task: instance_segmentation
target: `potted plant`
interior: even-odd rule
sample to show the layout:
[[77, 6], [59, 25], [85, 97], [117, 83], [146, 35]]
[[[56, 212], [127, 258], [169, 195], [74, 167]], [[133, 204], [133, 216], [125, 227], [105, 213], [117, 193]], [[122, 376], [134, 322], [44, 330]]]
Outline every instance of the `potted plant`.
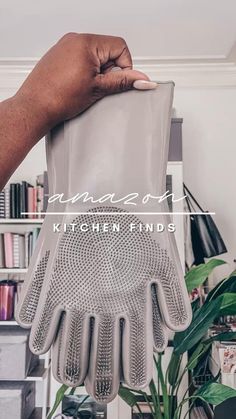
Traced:
[[[236, 397], [236, 390], [217, 382], [218, 377], [213, 377], [196, 389], [192, 383], [198, 374], [203, 364], [207, 362], [211, 346], [213, 341], [230, 340], [236, 339], [236, 332], [226, 332], [210, 337], [207, 336], [207, 332], [217, 318], [227, 315], [236, 315], [236, 271], [234, 271], [215, 286], [208, 294], [206, 300], [201, 306], [198, 299], [192, 302], [193, 316], [192, 322], [186, 331], [175, 334], [173, 340], [173, 351], [166, 371], [164, 372], [162, 364], [163, 354], [153, 354], [157, 375], [157, 381], [152, 380], [149, 386], [149, 392], [139, 391], [133, 390], [121, 385], [119, 392], [120, 397], [132, 408], [136, 408], [138, 416], [142, 419], [143, 415], [138, 403], [138, 396], [142, 396], [148, 405], [153, 418], [156, 419], [178, 419], [183, 418], [183, 407], [187, 404], [186, 418], [197, 400], [199, 400], [216, 406], [229, 398]], [[204, 284], [208, 277], [216, 267], [225, 263], [224, 261], [217, 259], [212, 259], [208, 263], [193, 267], [185, 276], [188, 292]], [[75, 394], [75, 389], [62, 385], [58, 391], [53, 409], [48, 415], [48, 419], [52, 419], [54, 413], [61, 402], [65, 394]], [[178, 397], [182, 382], [187, 374], [190, 378], [190, 385], [180, 401]], [[183, 357], [187, 352], [188, 356]], [[183, 364], [184, 359], [188, 360]]]

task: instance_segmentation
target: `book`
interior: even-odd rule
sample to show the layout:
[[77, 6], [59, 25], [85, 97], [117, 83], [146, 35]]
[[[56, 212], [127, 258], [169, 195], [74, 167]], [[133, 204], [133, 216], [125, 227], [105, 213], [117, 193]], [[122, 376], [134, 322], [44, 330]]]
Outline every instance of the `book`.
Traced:
[[0, 218], [5, 218], [5, 190], [2, 190], [0, 193]]
[[[33, 190], [33, 211], [34, 213], [37, 212], [37, 205], [38, 195], [38, 191], [37, 187], [34, 187]], [[36, 214], [35, 214], [31, 217], [33, 218], [37, 218], [40, 217]]]
[[30, 232], [26, 232], [25, 235], [24, 245], [25, 249], [25, 266], [28, 267], [29, 265], [29, 259], [30, 261], [29, 254], [29, 240]]
[[6, 268], [13, 268], [13, 246], [12, 233], [8, 232], [5, 232], [4, 235], [4, 248], [5, 260], [5, 264]]
[[10, 218], [16, 218], [16, 188], [14, 183], [11, 183], [10, 186]]
[[15, 186], [15, 218], [19, 219], [20, 217], [21, 219], [21, 187], [20, 183], [16, 183]]
[[39, 228], [34, 228], [32, 232], [32, 252], [34, 251], [36, 244], [36, 243], [40, 230]]
[[4, 268], [5, 266], [5, 260], [4, 243], [4, 237], [3, 233], [0, 233], [0, 268]]
[[[35, 212], [34, 207], [34, 188], [31, 186], [29, 186], [28, 189], [28, 212]], [[34, 215], [30, 214], [29, 213], [28, 218], [35, 218]]]
[[21, 203], [20, 207], [21, 218], [27, 218], [27, 215], [21, 213], [26, 212], [28, 211], [28, 193], [27, 191], [28, 187], [28, 183], [26, 181], [22, 181], [21, 188]]
[[33, 252], [33, 235], [32, 230], [29, 235], [28, 248], [28, 256], [30, 261], [30, 258]]
[[18, 235], [19, 237], [19, 268], [24, 268], [26, 267], [25, 262], [25, 242], [24, 244], [25, 239], [23, 235]]
[[[44, 188], [42, 186], [38, 185], [37, 188], [37, 206], [36, 211], [40, 213], [43, 212], [44, 198]], [[38, 217], [40, 217], [39, 215]]]
[[20, 266], [20, 257], [19, 240], [19, 234], [13, 234], [13, 267], [15, 268], [19, 268]]
[[10, 184], [6, 185], [5, 190], [4, 188], [5, 194], [5, 218], [10, 218]]
[[43, 174], [37, 175], [36, 180], [36, 186], [40, 186], [43, 187], [44, 185], [44, 172]]

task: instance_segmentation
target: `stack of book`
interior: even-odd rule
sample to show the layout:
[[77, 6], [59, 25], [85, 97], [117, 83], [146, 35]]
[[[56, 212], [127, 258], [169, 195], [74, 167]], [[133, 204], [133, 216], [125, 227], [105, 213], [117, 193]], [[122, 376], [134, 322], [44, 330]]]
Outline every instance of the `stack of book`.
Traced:
[[[12, 219], [37, 218], [41, 218], [41, 212], [45, 212], [47, 207], [48, 195], [48, 183], [47, 172], [45, 172], [41, 175], [38, 175], [36, 179], [36, 187], [23, 180], [21, 183], [12, 183], [8, 184], [0, 194], [0, 218]], [[36, 214], [24, 214], [29, 212], [30, 213], [38, 213]]]
[[27, 268], [29, 264], [29, 261], [35, 247], [36, 241], [39, 234], [40, 228], [34, 228], [33, 230], [24, 234], [11, 233], [11, 232], [0, 233], [0, 268]]

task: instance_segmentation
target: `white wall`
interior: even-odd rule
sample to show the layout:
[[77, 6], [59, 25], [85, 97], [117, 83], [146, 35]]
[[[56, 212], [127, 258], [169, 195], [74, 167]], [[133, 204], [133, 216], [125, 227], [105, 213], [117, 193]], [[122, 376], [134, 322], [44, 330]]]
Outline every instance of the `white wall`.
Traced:
[[91, 0], [82, 1], [76, 0], [42, 0], [38, 1], [26, 0], [0, 0], [0, 57], [39, 57], [65, 33], [69, 31], [98, 33], [123, 36], [126, 40], [133, 55], [138, 56], [166, 57], [216, 57], [223, 58], [227, 56], [236, 39], [236, 27], [235, 23], [236, 7], [235, 0], [227, 0], [227, 8], [223, 0], [200, 0], [196, 1], [182, 0], [124, 0], [101, 0], [97, 1]]
[[226, 273], [235, 268], [236, 250], [236, 132], [236, 88], [225, 88], [221, 87], [215, 88], [195, 88], [176, 88], [174, 103], [177, 115], [184, 118], [183, 125], [184, 180], [199, 201], [205, 210], [216, 212], [214, 219], [221, 232], [229, 251], [227, 255], [222, 255], [223, 259], [227, 260], [230, 266], [219, 268], [215, 279], [220, 278]]

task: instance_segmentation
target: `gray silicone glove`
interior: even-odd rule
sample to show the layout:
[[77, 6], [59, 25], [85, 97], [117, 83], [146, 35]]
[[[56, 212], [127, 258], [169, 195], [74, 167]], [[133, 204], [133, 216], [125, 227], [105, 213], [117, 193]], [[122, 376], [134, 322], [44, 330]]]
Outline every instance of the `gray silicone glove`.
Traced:
[[[139, 194], [137, 206], [126, 205], [122, 202], [96, 205], [81, 202], [62, 204], [54, 203], [53, 211], [63, 213], [57, 215], [57, 222], [64, 224], [115, 224], [120, 226], [120, 232], [81, 232], [79, 228], [74, 232], [70, 230], [56, 234], [49, 230], [50, 220], [40, 255], [49, 254], [46, 272], [41, 291], [32, 285], [32, 278], [27, 281], [18, 310], [18, 321], [24, 326], [29, 326], [33, 320], [30, 345], [33, 352], [44, 353], [55, 339], [53, 351], [53, 370], [57, 379], [73, 386], [85, 381], [88, 392], [99, 401], [108, 402], [117, 394], [120, 380], [120, 367], [122, 367], [125, 382], [132, 387], [142, 388], [151, 380], [152, 368], [153, 330], [156, 349], [162, 350], [165, 344], [165, 335], [161, 320], [172, 330], [183, 330], [191, 321], [190, 308], [173, 235], [166, 233], [151, 233], [145, 230], [146, 223], [167, 225], [170, 220], [167, 215], [151, 214], [160, 211], [167, 211], [166, 205], [141, 204], [141, 198], [148, 193], [156, 196], [164, 193], [173, 84], [161, 84], [156, 91], [142, 93], [132, 92], [104, 99], [78, 118], [65, 124], [53, 133], [52, 144], [67, 144], [60, 159], [55, 159], [55, 174], [61, 181], [56, 184], [55, 191], [70, 197], [79, 192], [87, 192], [96, 199], [107, 194], [115, 193], [116, 198], [135, 192]], [[130, 231], [130, 225], [143, 226], [143, 231]], [[51, 218], [51, 225], [56, 217], [48, 215], [46, 219]], [[24, 314], [28, 309], [28, 317]]]
[[[27, 273], [24, 282], [16, 311], [16, 320], [25, 328], [30, 328], [34, 319], [43, 282], [50, 253], [50, 243], [53, 242], [52, 225], [52, 218], [46, 216], [39, 234], [34, 252], [31, 258]], [[49, 190], [49, 196], [52, 196], [63, 184], [64, 177], [62, 172], [55, 173], [55, 168], [59, 166], [62, 158], [68, 150], [68, 145], [63, 141], [53, 141], [51, 137], [55, 137], [59, 128], [57, 127], [46, 137], [46, 154]], [[54, 203], [49, 203], [47, 209], [48, 212], [54, 212]], [[55, 223], [59, 218], [56, 214], [53, 219]]]

